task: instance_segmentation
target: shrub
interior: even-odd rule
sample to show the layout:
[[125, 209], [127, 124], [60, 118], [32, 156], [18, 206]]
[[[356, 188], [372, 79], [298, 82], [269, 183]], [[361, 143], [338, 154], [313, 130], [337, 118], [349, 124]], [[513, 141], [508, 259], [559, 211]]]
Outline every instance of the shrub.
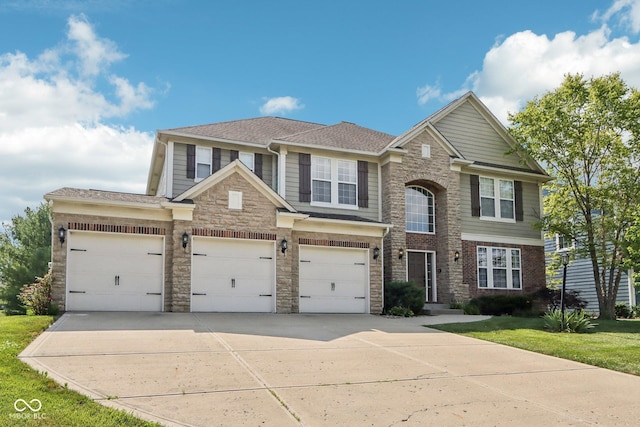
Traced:
[[36, 315], [42, 315], [47, 314], [52, 311], [51, 302], [51, 290], [52, 276], [50, 270], [43, 278], [36, 278], [35, 283], [23, 286], [18, 297], [19, 300]]
[[632, 314], [633, 318], [640, 318], [640, 305], [635, 305], [637, 306], [632, 307]]
[[544, 324], [544, 328], [552, 332], [584, 333], [596, 326], [591, 320], [589, 315], [580, 310], [576, 310], [569, 313], [565, 312], [564, 329], [562, 323], [562, 315], [561, 310], [553, 310], [543, 315]]
[[469, 315], [480, 315], [481, 313], [479, 308], [477, 305], [470, 303], [464, 305], [463, 310], [464, 308], [464, 314]]
[[395, 306], [388, 310], [387, 314], [392, 316], [409, 317], [414, 317], [414, 312], [410, 309], [405, 307]]
[[[561, 308], [561, 289], [559, 289], [546, 287], [541, 289], [532, 295], [532, 299], [540, 300], [544, 302], [550, 312]], [[566, 309], [577, 310], [584, 310], [589, 303], [580, 297], [580, 292], [575, 290], [565, 290], [565, 296], [564, 300]]]
[[625, 303], [616, 303], [615, 306], [615, 313], [617, 318], [631, 318], [632, 316], [632, 312], [628, 305]]
[[486, 315], [496, 315], [494, 316], [504, 315], [523, 314], [531, 311], [531, 298], [526, 296], [518, 295], [486, 295], [481, 297], [473, 298], [468, 305], [475, 305], [481, 314]]
[[384, 296], [385, 300], [385, 312], [387, 312], [394, 307], [404, 307], [409, 309], [416, 315], [421, 314], [425, 303], [425, 289], [417, 287], [411, 282], [406, 282], [396, 281], [385, 284]]

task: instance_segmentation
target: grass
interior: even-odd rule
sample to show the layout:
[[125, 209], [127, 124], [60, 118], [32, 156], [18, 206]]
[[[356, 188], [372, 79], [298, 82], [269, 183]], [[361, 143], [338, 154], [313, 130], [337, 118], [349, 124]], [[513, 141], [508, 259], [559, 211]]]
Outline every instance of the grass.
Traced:
[[580, 334], [545, 332], [542, 318], [525, 318], [502, 316], [479, 322], [436, 325], [430, 327], [441, 330], [510, 346], [558, 357], [635, 375], [640, 375], [640, 320], [594, 320], [597, 326], [588, 333]]
[[[58, 384], [44, 374], [35, 371], [19, 360], [17, 356], [26, 346], [53, 322], [52, 316], [0, 316], [0, 425], [23, 426], [85, 426], [89, 425], [100, 426], [158, 426], [158, 424], [143, 421], [123, 411], [119, 411], [102, 406], [88, 398]], [[27, 402], [37, 399], [41, 402], [41, 409], [36, 412], [26, 409], [22, 412], [17, 411], [14, 404], [19, 398]], [[19, 403], [18, 408], [26, 408]], [[38, 406], [33, 401], [32, 406]]]

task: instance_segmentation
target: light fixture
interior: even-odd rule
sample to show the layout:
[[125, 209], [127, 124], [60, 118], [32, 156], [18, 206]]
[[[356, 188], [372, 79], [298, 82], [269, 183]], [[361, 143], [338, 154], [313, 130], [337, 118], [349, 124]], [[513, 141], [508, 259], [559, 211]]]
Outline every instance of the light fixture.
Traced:
[[281, 251], [284, 255], [288, 247], [288, 240], [287, 242], [286, 238], [283, 238], [280, 244], [281, 248]]
[[67, 230], [63, 227], [65, 226], [60, 226], [58, 230], [58, 237], [61, 245], [64, 244], [66, 237]]
[[376, 246], [373, 250], [373, 259], [376, 260], [378, 259], [380, 255], [380, 251], [379, 247]]
[[399, 248], [398, 253], [398, 259], [403, 259], [404, 254], [404, 250], [401, 246], [401, 248]]
[[454, 262], [456, 262], [457, 263], [460, 257], [460, 252], [456, 250], [454, 253]]
[[189, 242], [189, 236], [186, 231], [185, 231], [182, 236], [182, 246], [185, 250]]
[[563, 251], [561, 254], [561, 261], [563, 266], [567, 266], [567, 265], [569, 261], [569, 255], [568, 251]]

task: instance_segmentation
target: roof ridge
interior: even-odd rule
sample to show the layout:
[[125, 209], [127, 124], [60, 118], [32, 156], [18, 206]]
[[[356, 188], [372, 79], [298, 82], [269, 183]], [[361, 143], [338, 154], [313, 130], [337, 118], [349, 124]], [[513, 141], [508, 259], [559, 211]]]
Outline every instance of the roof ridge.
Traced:
[[230, 120], [218, 122], [214, 122], [196, 125], [184, 126], [177, 127], [175, 128], [163, 129], [163, 131], [173, 131], [183, 129], [202, 127], [216, 125], [230, 124], [244, 122], [259, 120], [268, 119], [284, 120], [292, 122], [302, 123], [321, 126], [327, 126], [319, 123], [276, 116], [258, 116], [256, 117], [252, 117], [241, 119]]

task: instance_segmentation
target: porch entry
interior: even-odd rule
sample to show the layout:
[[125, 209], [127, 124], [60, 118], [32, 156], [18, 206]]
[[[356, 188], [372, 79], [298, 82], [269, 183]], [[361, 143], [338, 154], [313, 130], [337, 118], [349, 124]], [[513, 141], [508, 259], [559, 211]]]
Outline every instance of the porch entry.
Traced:
[[413, 281], [416, 286], [426, 288], [426, 302], [437, 302], [437, 290], [435, 277], [435, 252], [427, 251], [407, 251], [407, 281]]

